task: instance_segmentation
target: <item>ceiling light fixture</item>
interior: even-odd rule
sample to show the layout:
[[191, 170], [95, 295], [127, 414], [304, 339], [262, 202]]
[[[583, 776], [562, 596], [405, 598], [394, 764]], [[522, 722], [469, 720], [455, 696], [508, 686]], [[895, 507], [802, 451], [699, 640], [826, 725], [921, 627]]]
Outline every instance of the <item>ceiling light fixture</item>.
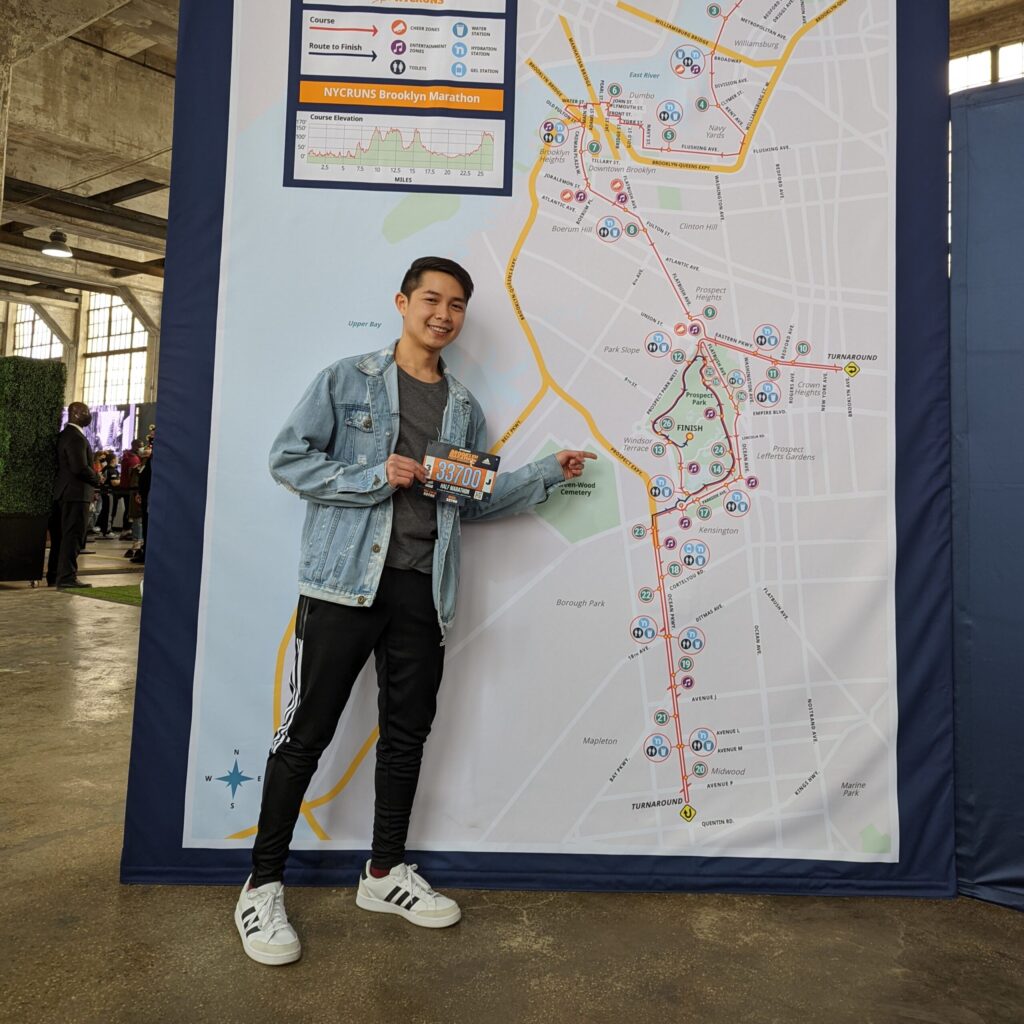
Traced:
[[58, 258], [71, 258], [73, 254], [72, 250], [68, 247], [66, 235], [60, 231], [53, 231], [49, 237], [49, 242], [45, 244], [41, 251], [45, 255]]

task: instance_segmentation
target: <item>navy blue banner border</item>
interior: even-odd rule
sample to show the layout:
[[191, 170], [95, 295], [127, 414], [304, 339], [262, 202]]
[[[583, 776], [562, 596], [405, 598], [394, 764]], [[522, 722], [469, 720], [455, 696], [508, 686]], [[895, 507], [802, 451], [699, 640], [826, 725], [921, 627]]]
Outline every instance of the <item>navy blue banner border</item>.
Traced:
[[[503, 888], [682, 890], [949, 897], [955, 894], [953, 806], [950, 493], [949, 336], [946, 261], [948, 21], [944, 6], [898, 5], [897, 310], [897, 641], [900, 727], [898, 747], [901, 856], [897, 864], [862, 864], [831, 861], [641, 856], [487, 854], [416, 852], [415, 859], [437, 884]], [[159, 380], [160, 433], [151, 502], [151, 520], [121, 878], [132, 883], [240, 884], [249, 870], [249, 851], [182, 849], [183, 822], [203, 539], [227, 141], [232, 15], [231, 0], [182, 0], [168, 256]], [[289, 865], [290, 883], [350, 886], [366, 852], [295, 851]]]

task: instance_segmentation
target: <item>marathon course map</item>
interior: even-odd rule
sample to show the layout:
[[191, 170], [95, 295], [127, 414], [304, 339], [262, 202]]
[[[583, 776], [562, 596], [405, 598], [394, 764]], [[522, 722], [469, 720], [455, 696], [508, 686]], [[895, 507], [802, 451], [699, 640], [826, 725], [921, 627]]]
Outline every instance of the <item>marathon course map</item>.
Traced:
[[[493, 448], [510, 468], [568, 445], [590, 447], [600, 459], [532, 516], [464, 530], [464, 586], [410, 843], [418, 848], [709, 855], [896, 861], [899, 843], [896, 770], [894, 419], [895, 0], [733, 0], [729, 2], [550, 4], [539, 1], [518, 5], [514, 197], [494, 200], [465, 246], [473, 273], [501, 280], [500, 294], [474, 300], [462, 349], [481, 322], [494, 322], [486, 363]], [[345, 732], [302, 810], [313, 841], [351, 845], [331, 809], [371, 754], [377, 734]], [[276, 718], [287, 701], [291, 633], [285, 633], [276, 669]], [[450, 197], [416, 196], [415, 215], [430, 223]]]

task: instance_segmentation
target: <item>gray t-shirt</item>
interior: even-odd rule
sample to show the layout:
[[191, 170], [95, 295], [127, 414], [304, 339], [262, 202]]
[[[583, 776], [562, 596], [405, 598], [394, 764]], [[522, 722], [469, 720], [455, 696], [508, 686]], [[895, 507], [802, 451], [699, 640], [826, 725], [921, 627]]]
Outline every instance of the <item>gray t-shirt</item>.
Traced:
[[[398, 488], [393, 495], [393, 521], [391, 537], [385, 564], [397, 569], [412, 569], [428, 574], [432, 573], [433, 549], [437, 534], [436, 501], [423, 496], [418, 483], [409, 488]], [[427, 444], [439, 440], [448, 393], [447, 379], [432, 383], [421, 382], [397, 367], [400, 421], [395, 453], [423, 462]]]

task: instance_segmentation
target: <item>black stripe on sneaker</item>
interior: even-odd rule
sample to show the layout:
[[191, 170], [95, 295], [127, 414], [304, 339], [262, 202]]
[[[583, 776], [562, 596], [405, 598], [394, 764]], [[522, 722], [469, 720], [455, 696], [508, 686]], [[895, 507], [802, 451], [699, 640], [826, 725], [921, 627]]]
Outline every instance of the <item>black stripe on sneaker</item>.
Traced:
[[421, 899], [417, 896], [413, 896], [411, 900], [408, 903], [405, 909], [411, 910], [414, 905]]
[[244, 923], [247, 918], [256, 913], [256, 907], [250, 907], [242, 912], [241, 916]]
[[250, 936], [255, 933], [260, 931], [260, 927], [258, 923], [246, 930], [246, 935]]
[[384, 900], [391, 903], [396, 895], [403, 891], [399, 885], [396, 885], [389, 893]]

